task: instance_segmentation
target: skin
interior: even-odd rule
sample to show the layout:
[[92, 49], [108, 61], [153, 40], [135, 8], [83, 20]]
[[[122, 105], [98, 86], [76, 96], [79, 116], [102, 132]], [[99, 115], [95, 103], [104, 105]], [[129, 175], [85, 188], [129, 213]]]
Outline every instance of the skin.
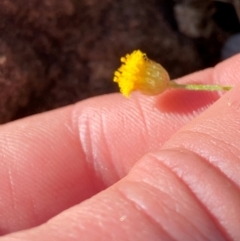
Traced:
[[236, 87], [226, 93], [171, 90], [152, 98], [134, 92], [129, 100], [118, 94], [108, 95], [91, 99], [57, 110], [16, 121], [0, 127], [0, 241], [33, 241], [122, 240], [186, 240], [240, 240], [239, 224], [240, 220], [240, 181], [239, 177], [240, 167], [240, 94], [239, 76], [240, 54], [212, 68], [179, 79], [178, 83], [202, 83], [232, 85]]

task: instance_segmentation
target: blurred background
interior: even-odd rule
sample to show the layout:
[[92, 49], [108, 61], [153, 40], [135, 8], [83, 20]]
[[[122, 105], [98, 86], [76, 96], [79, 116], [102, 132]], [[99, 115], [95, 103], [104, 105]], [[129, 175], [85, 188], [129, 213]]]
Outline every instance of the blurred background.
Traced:
[[182, 76], [197, 70], [212, 66], [224, 59], [240, 51], [240, 38], [238, 34], [240, 30], [240, 0], [151, 0], [145, 1], [133, 0], [0, 0], [0, 124], [26, 116], [63, 106], [94, 96], [118, 91], [117, 86], [112, 81], [114, 70], [120, 66], [119, 57], [138, 48], [147, 53], [148, 57], [162, 64], [169, 72], [172, 79]]

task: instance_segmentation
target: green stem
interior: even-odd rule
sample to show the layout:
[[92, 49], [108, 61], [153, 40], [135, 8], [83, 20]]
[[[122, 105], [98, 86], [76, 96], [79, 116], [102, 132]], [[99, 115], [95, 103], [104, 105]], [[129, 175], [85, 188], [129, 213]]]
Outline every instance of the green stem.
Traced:
[[210, 85], [194, 84], [178, 84], [175, 82], [171, 82], [170, 86], [171, 88], [180, 89], [195, 90], [212, 91], [224, 91], [222, 90], [226, 91], [230, 90], [232, 87], [233, 86], [228, 86], [214, 85]]

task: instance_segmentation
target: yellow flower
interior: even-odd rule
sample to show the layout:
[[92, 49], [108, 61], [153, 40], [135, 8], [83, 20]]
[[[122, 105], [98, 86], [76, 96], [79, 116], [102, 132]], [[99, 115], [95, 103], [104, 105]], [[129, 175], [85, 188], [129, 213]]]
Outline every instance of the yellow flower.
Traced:
[[161, 65], [147, 58], [147, 55], [143, 53], [139, 50], [134, 50], [131, 54], [127, 54], [126, 56], [121, 58], [122, 65], [120, 67], [114, 74], [114, 82], [117, 82], [120, 88], [122, 94], [128, 98], [131, 92], [137, 90], [147, 95], [157, 95], [163, 92], [167, 89], [183, 89], [201, 91], [226, 91], [231, 89], [231, 86], [212, 85], [192, 84], [179, 84], [174, 81], [170, 81], [168, 73]]
[[170, 79], [168, 74], [166, 70], [159, 64], [147, 58], [147, 55], [143, 53], [139, 50], [134, 50], [131, 54], [127, 54], [126, 56], [121, 58], [122, 65], [114, 74], [114, 82], [117, 82], [120, 88], [121, 93], [125, 96], [128, 97], [132, 91], [138, 90], [144, 94], [151, 95], [157, 95], [161, 93], [170, 87]]

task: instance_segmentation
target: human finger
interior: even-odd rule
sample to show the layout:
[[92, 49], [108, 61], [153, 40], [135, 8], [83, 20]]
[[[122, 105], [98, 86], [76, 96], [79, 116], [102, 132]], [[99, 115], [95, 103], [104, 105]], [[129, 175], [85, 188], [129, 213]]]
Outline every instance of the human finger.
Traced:
[[29, 240], [33, 241], [44, 240], [57, 240], [72, 241], [81, 239], [86, 240], [184, 240], [240, 240], [240, 233], [238, 227], [240, 220], [239, 212], [240, 192], [240, 182], [238, 177], [240, 165], [240, 149], [236, 142], [240, 137], [240, 133], [235, 130], [240, 122], [239, 102], [238, 94], [240, 90], [239, 85], [223, 97], [195, 119], [185, 126], [174, 135], [157, 151], [149, 153], [138, 161], [127, 176], [117, 183], [82, 203], [67, 210], [41, 226], [33, 229], [13, 234], [3, 237], [1, 241], [10, 240]]
[[[182, 126], [192, 119], [220, 97], [217, 93], [173, 91], [158, 97], [147, 97], [136, 94], [129, 100], [123, 98], [119, 95], [113, 95], [91, 99], [69, 107], [17, 121], [1, 127], [0, 145], [1, 167], [0, 182], [3, 184], [0, 193], [2, 200], [0, 206], [1, 213], [0, 230], [2, 234], [38, 225], [65, 209], [82, 201], [114, 183], [126, 175], [133, 165], [141, 156], [162, 146], [166, 140]], [[214, 73], [211, 69], [188, 76], [180, 81], [218, 82], [229, 84], [234, 84], [235, 79], [219, 79], [214, 77]], [[174, 106], [172, 101], [165, 103], [166, 98], [173, 99], [181, 96], [178, 101], [179, 106]], [[229, 64], [225, 63], [222, 68], [227, 69]], [[191, 102], [189, 95], [197, 101]], [[231, 61], [235, 63], [236, 59]]]

